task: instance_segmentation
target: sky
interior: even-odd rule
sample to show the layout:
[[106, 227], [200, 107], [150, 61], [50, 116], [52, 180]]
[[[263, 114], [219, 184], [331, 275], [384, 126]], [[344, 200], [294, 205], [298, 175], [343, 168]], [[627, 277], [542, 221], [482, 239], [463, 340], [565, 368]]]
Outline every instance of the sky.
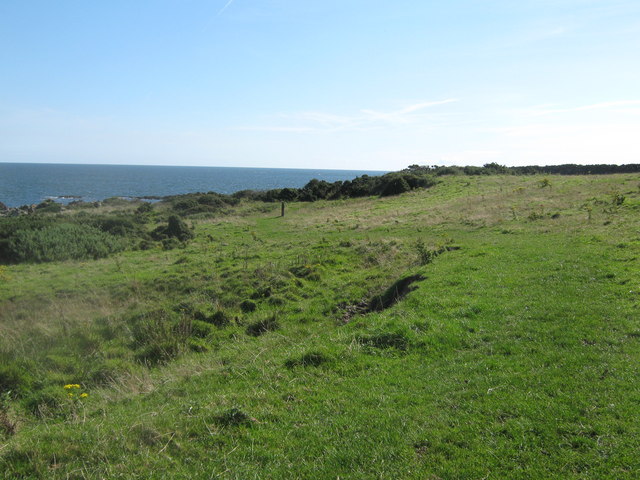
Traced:
[[32, 0], [3, 0], [0, 5], [0, 162], [17, 162], [182, 165], [396, 170], [411, 165], [479, 165], [495, 162], [506, 165], [543, 165], [569, 163], [640, 163], [640, 1], [636, 0], [193, 0], [112, 0], [103, 2]]

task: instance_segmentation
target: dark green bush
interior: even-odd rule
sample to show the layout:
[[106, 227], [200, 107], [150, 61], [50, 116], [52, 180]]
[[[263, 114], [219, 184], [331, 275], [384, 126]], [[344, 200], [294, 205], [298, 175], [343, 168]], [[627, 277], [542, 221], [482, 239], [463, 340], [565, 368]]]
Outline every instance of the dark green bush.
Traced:
[[185, 246], [184, 245], [184, 243], [180, 242], [178, 239], [174, 238], [166, 238], [161, 241], [163, 251], [164, 250], [171, 250]]
[[153, 231], [152, 236], [157, 240], [164, 240], [168, 238], [175, 239], [181, 242], [188, 241], [194, 237], [194, 233], [181, 218], [176, 215], [171, 215], [168, 219], [168, 224], [165, 226], [159, 226]]
[[397, 195], [411, 190], [411, 188], [407, 181], [402, 177], [396, 177], [387, 182], [382, 189], [381, 196]]
[[40, 262], [69, 260], [96, 259], [105, 257], [110, 254], [124, 249], [124, 243], [119, 239], [92, 226], [66, 223], [60, 223], [33, 230], [18, 230], [9, 240], [4, 255], [12, 262]]
[[36, 213], [57, 213], [61, 212], [63, 208], [61, 204], [58, 203], [51, 199], [47, 199], [39, 204], [35, 207]]
[[153, 207], [151, 203], [147, 202], [143, 202], [136, 210], [135, 213], [139, 215], [143, 215], [149, 213], [153, 211]]

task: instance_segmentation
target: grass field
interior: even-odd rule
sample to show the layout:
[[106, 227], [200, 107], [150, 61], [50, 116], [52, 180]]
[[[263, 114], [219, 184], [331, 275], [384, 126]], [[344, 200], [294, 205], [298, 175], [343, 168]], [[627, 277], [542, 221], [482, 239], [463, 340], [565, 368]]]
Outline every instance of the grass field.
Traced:
[[279, 217], [279, 204], [242, 203], [231, 215], [195, 221], [196, 238], [183, 249], [130, 251], [93, 261], [0, 266], [0, 387], [0, 478], [47, 478], [408, 479], [634, 479], [640, 477], [640, 268], [640, 175], [597, 176], [444, 176], [436, 186], [391, 197], [288, 204], [285, 217]]

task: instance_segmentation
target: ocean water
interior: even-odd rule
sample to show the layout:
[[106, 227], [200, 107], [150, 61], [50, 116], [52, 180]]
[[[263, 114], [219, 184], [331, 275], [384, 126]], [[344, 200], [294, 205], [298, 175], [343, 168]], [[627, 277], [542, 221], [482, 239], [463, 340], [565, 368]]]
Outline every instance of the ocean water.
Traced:
[[9, 207], [36, 204], [48, 198], [65, 203], [75, 200], [96, 201], [111, 197], [155, 197], [186, 193], [213, 191], [226, 194], [247, 189], [262, 190], [287, 187], [300, 188], [313, 178], [330, 182], [349, 180], [362, 175], [380, 175], [386, 172], [373, 171], [306, 169], [280, 169], [258, 168], [154, 166], [106, 165], [48, 164], [0, 163], [0, 201]]

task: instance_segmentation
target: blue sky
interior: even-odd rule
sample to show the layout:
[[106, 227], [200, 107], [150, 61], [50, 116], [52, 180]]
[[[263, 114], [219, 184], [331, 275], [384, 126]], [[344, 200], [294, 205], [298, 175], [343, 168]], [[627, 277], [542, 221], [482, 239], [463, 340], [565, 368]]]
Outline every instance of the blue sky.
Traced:
[[108, 2], [5, 0], [0, 3], [0, 162], [47, 162], [327, 168], [395, 170], [411, 164], [476, 165], [493, 162], [510, 165], [573, 163], [640, 163], [640, 4], [639, 0], [461, 0], [457, 1], [399, 0], [388, 2], [373, 0], [112, 0]]

